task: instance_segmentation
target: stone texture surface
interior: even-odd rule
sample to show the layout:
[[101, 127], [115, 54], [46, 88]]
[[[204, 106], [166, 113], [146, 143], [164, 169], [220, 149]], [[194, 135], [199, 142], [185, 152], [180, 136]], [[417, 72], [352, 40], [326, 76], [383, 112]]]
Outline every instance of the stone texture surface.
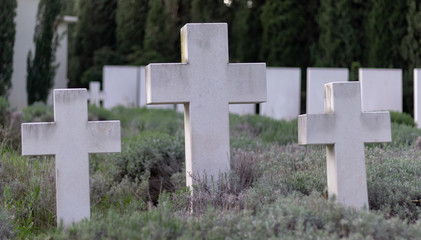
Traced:
[[[139, 105], [140, 107], [155, 108], [166, 109], [170, 109], [174, 110], [175, 106], [174, 104], [158, 105], [147, 105], [146, 100], [146, 81], [145, 66], [140, 66], [140, 95], [139, 100], [140, 98]], [[184, 109], [182, 105], [181, 104], [181, 108]], [[181, 111], [184, 112], [184, 110]]]
[[100, 101], [104, 101], [105, 100], [105, 96], [104, 92], [101, 92], [100, 87], [100, 82], [91, 81], [89, 85], [89, 89], [88, 96], [89, 104], [100, 106]]
[[106, 95], [106, 99], [104, 100], [103, 105], [107, 109], [120, 105], [128, 107], [137, 107], [139, 102], [140, 80], [140, 71], [139, 67], [133, 66], [104, 66], [103, 71], [103, 90]]
[[359, 71], [359, 80], [361, 84], [362, 106], [362, 111], [375, 111], [386, 110], [393, 111], [402, 112], [402, 69], [378, 69], [360, 68]]
[[301, 72], [300, 68], [281, 68], [269, 67], [266, 69], [267, 89], [267, 102], [260, 104], [260, 114], [277, 119], [291, 120], [298, 117], [300, 111], [300, 106]]
[[307, 92], [306, 99], [307, 97], [306, 104], [307, 102], [306, 109], [306, 114], [324, 113], [324, 97], [323, 99], [324, 84], [331, 82], [341, 82], [348, 81], [349, 77], [349, 70], [346, 68], [307, 68]]
[[256, 112], [256, 104], [230, 104], [229, 107], [229, 112], [234, 114], [243, 115], [247, 115], [249, 114], [254, 115]]
[[90, 218], [89, 163], [88, 153], [120, 152], [121, 148], [120, 125], [120, 121], [88, 121], [87, 102], [87, 93], [86, 89], [69, 89], [57, 90], [54, 90], [54, 122], [42, 123], [26, 123], [22, 124], [22, 155], [55, 155], [56, 179], [57, 215], [57, 223], [63, 220], [64, 226], [69, 226], [73, 222], [78, 222], [85, 218]]
[[186, 171], [187, 185], [191, 186], [193, 182], [192, 175], [196, 176], [206, 174], [208, 178], [217, 179], [220, 173], [227, 172], [230, 168], [229, 118], [228, 107], [229, 103], [253, 103], [266, 101], [265, 63], [230, 64], [228, 57], [228, 37], [227, 24], [219, 23], [209, 24], [186, 24], [181, 30], [181, 40], [182, 63], [150, 64], [146, 67], [147, 104], [184, 104], [185, 108], [184, 116], [185, 120]]
[[361, 107], [360, 86], [358, 82], [349, 82], [347, 83], [330, 83], [325, 85], [325, 114], [312, 114], [300, 115], [298, 119], [298, 142], [303, 145], [318, 144], [327, 145], [327, 177], [329, 198], [335, 195], [338, 202], [347, 206], [351, 206], [357, 208], [368, 207], [368, 198], [366, 178], [364, 147], [364, 143], [387, 142], [391, 142], [391, 125], [389, 112], [362, 112]]

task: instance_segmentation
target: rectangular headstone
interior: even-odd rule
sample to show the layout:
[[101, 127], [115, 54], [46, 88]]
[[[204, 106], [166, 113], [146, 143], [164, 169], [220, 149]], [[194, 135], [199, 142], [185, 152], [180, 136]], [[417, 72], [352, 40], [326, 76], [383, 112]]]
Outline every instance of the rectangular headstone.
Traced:
[[326, 145], [327, 165], [327, 175], [328, 191], [329, 197], [336, 196], [336, 200], [344, 205], [359, 208], [368, 207], [368, 198], [365, 163], [364, 143], [391, 142], [391, 125], [389, 112], [365, 112], [361, 110], [361, 103], [360, 82], [337, 82], [325, 84], [325, 113], [321, 114], [310, 114], [300, 115], [298, 119], [298, 143], [302, 145], [310, 145], [317, 144]]
[[106, 95], [106, 98], [103, 103], [104, 108], [111, 108], [120, 105], [128, 107], [137, 107], [139, 102], [138, 95], [139, 97], [139, 85], [140, 71], [139, 67], [133, 66], [103, 66], [103, 90]]
[[55, 155], [56, 181], [57, 223], [59, 226], [61, 219], [66, 227], [85, 218], [90, 218], [89, 158], [88, 153], [96, 153], [121, 152], [121, 146], [120, 121], [88, 121], [87, 97], [87, 93], [86, 89], [56, 89], [54, 92], [54, 122], [38, 123], [22, 123], [22, 155]]
[[324, 98], [323, 94], [324, 88], [324, 84], [332, 82], [341, 82], [348, 81], [349, 75], [349, 70], [346, 68], [307, 68], [307, 90], [306, 99], [307, 97], [306, 104], [307, 102], [306, 109], [306, 113], [310, 114], [315, 113], [324, 113]]
[[421, 91], [421, 69], [414, 69], [414, 119], [416, 124], [418, 128], [421, 128], [421, 95], [420, 97]]
[[260, 105], [260, 114], [266, 116], [276, 119], [291, 120], [298, 117], [300, 110], [300, 92], [301, 72], [300, 68], [284, 68], [266, 67], [267, 91], [267, 102]]
[[375, 111], [386, 110], [391, 111], [402, 112], [402, 69], [380, 69], [360, 68], [359, 71], [359, 80], [361, 83], [362, 107], [363, 111]]

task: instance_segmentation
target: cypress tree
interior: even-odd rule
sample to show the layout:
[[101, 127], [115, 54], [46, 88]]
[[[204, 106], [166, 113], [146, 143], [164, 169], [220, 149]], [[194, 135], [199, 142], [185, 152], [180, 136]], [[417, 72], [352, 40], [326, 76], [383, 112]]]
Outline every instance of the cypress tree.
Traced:
[[266, 59], [268, 66], [282, 66], [305, 67], [311, 64], [309, 60], [311, 46], [317, 40], [317, 27], [315, 18], [318, 2], [317, 0], [306, 1], [304, 0], [287, 0], [283, 1], [273, 0], [267, 0], [263, 7], [261, 17], [263, 29], [263, 35], [261, 47], [261, 59]]
[[142, 54], [138, 57], [137, 64], [146, 64], [152, 62], [180, 62], [180, 28], [189, 21], [190, 16], [189, 15], [190, 2], [186, 0], [149, 0], [149, 10], [145, 30], [144, 49]]
[[60, 1], [54, 0], [41, 0], [38, 5], [37, 22], [34, 35], [35, 49], [34, 57], [32, 59], [32, 52], [29, 51], [27, 59], [27, 82], [28, 104], [30, 105], [38, 101], [46, 102], [50, 90], [54, 84], [54, 78], [56, 69], [59, 65], [54, 65], [56, 49], [58, 45], [58, 37], [57, 33], [58, 17], [60, 13]]
[[408, 9], [406, 1], [394, 1], [392, 5], [389, 0], [371, 0], [371, 8], [368, 14], [366, 33], [367, 39], [367, 63], [368, 67], [402, 68], [403, 64], [402, 58], [400, 52], [401, 41], [405, 35], [407, 26], [406, 13]]
[[192, 0], [191, 7], [191, 18], [192, 22], [200, 23], [211, 22], [229, 22], [229, 9], [227, 5], [221, 0]]
[[136, 50], [141, 50], [143, 43], [145, 31], [145, 24], [147, 16], [148, 10], [148, 0], [118, 0], [117, 4], [116, 21], [117, 25], [116, 28], [117, 48], [120, 53], [124, 54], [128, 54]]
[[69, 83], [69, 87], [86, 87], [91, 80], [102, 81], [102, 65], [95, 65], [94, 58], [96, 51], [102, 51], [98, 54], [102, 56], [105, 52], [108, 57], [112, 58], [118, 54], [115, 53], [116, 45], [116, 23], [115, 19], [117, 4], [117, 0], [85, 0], [79, 2], [79, 18], [76, 26], [74, 44], [71, 48], [73, 52], [71, 53], [72, 57], [69, 61], [69, 67], [68, 76], [70, 81]]
[[13, 71], [13, 52], [15, 37], [15, 24], [14, 19], [16, 15], [16, 9], [17, 5], [16, 0], [2, 0], [0, 3], [0, 67], [0, 95], [7, 97], [12, 84], [11, 83], [11, 79]]
[[235, 14], [231, 29], [232, 29], [232, 36], [230, 39], [230, 46], [232, 46], [233, 51], [231, 51], [232, 62], [247, 62], [264, 61], [260, 57], [260, 51], [262, 40], [263, 26], [260, 17], [262, 13], [262, 8], [265, 2], [264, 0], [251, 2], [248, 0], [241, 0], [237, 2], [233, 2], [230, 8], [235, 8]]
[[352, 63], [361, 61], [363, 45], [362, 47], [363, 34], [361, 34], [363, 27], [361, 19], [364, 19], [364, 2], [353, 0], [321, 0], [321, 4], [319, 9], [317, 18], [319, 33], [318, 43], [315, 49], [315, 54], [313, 55], [315, 63], [315, 66], [326, 67], [351, 67]]
[[421, 16], [421, 0], [407, 0], [408, 7], [408, 11], [406, 15], [407, 27], [407, 31], [405, 36], [402, 41], [401, 48], [401, 57], [405, 60], [406, 68], [404, 68], [403, 94], [404, 96], [403, 103], [404, 111], [413, 114], [413, 72], [414, 68], [421, 68], [421, 26], [420, 22]]

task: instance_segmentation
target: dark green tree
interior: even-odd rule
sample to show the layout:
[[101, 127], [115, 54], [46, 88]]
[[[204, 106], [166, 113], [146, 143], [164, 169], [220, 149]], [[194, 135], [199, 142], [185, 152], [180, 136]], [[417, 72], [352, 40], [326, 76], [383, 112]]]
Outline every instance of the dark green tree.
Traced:
[[71, 48], [68, 75], [70, 81], [69, 84], [70, 87], [86, 87], [92, 75], [90, 73], [95, 72], [100, 74], [93, 77], [96, 79], [102, 79], [102, 72], [96, 70], [102, 68], [102, 66], [94, 66], [94, 58], [95, 52], [99, 50], [104, 51], [110, 51], [106, 54], [114, 56], [116, 48], [116, 23], [115, 18], [117, 6], [117, 0], [85, 0], [79, 2], [78, 11], [78, 22], [76, 25], [74, 44]]
[[57, 33], [57, 28], [61, 6], [60, 1], [54, 0], [41, 0], [38, 5], [37, 20], [34, 36], [35, 49], [35, 53], [33, 57], [31, 51], [29, 51], [27, 59], [27, 82], [28, 104], [30, 105], [38, 101], [46, 102], [49, 92], [54, 84], [54, 78], [57, 66], [59, 65], [54, 65], [56, 48], [57, 48], [59, 39]]
[[367, 67], [403, 68], [403, 60], [400, 53], [401, 41], [406, 34], [407, 26], [406, 14], [408, 10], [407, 1], [394, 1], [393, 4], [388, 0], [371, 0], [370, 10], [367, 17], [366, 38], [367, 36]]
[[312, 59], [310, 54], [312, 49], [317, 41], [318, 35], [316, 17], [319, 4], [319, 0], [286, 0], [282, 1], [274, 0], [267, 0], [262, 9], [261, 20], [263, 28], [263, 34], [261, 46], [260, 59], [266, 62], [268, 66], [299, 67], [302, 69], [301, 80], [301, 85], [303, 90], [301, 96], [301, 111], [304, 112], [305, 103], [306, 75], [306, 68], [313, 65]]
[[401, 49], [401, 57], [405, 60], [406, 68], [404, 68], [403, 95], [404, 95], [403, 103], [404, 107], [404, 111], [413, 114], [413, 72], [414, 68], [421, 68], [421, 0], [407, 0], [408, 7], [408, 11], [406, 15], [407, 27], [407, 31], [405, 36], [402, 40]]
[[146, 23], [144, 45], [143, 52], [138, 55], [137, 64], [146, 64], [152, 62], [180, 62], [180, 30], [183, 25], [189, 21], [189, 14], [190, 2], [185, 0], [149, 0], [149, 11]]
[[0, 95], [7, 97], [9, 90], [11, 87], [11, 79], [13, 71], [13, 52], [15, 37], [15, 24], [14, 19], [16, 15], [16, 10], [17, 4], [16, 0], [2, 0], [0, 3], [0, 67]]
[[321, 0], [317, 18], [319, 35], [318, 43], [313, 54], [315, 66], [324, 67], [341, 67], [350, 68], [353, 62], [360, 62], [362, 58], [363, 44], [363, 21], [366, 9], [363, 1], [355, 0]]
[[305, 67], [310, 65], [310, 49], [313, 43], [317, 41], [317, 25], [315, 20], [315, 16], [317, 12], [317, 8], [318, 0], [304, 1], [306, 0], [287, 0], [283, 1], [273, 0], [267, 0], [262, 9], [261, 20], [263, 28], [263, 35], [261, 47], [261, 59], [265, 60], [269, 66], [282, 66]]
[[191, 7], [191, 18], [192, 22], [200, 23], [211, 22], [229, 22], [230, 15], [228, 6], [221, 0], [192, 0]]
[[143, 43], [145, 31], [145, 24], [149, 8], [148, 7], [148, 0], [118, 0], [117, 5], [116, 20], [117, 26], [116, 30], [117, 46], [118, 51], [123, 54], [129, 54], [136, 50], [141, 50]]
[[235, 11], [235, 13], [231, 28], [232, 29], [231, 33], [230, 44], [232, 50], [231, 53], [231, 61], [238, 62], [250, 62], [263, 61], [265, 60], [260, 58], [260, 51], [262, 40], [263, 29], [261, 20], [262, 8], [266, 0], [255, 1], [243, 0], [233, 1], [231, 8]]

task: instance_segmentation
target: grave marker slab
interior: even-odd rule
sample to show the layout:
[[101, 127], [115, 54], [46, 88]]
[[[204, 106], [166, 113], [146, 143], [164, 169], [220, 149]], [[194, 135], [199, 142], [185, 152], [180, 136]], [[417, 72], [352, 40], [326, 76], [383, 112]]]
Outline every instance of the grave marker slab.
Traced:
[[349, 74], [349, 70], [346, 68], [307, 68], [307, 79], [306, 112], [307, 114], [311, 114], [324, 113], [324, 97], [323, 99], [324, 84], [331, 82], [343, 82], [348, 81]]
[[267, 116], [276, 119], [291, 120], [298, 117], [300, 111], [300, 92], [301, 72], [300, 68], [281, 68], [269, 67], [266, 69], [267, 87], [267, 102], [260, 105], [260, 109], [261, 115]]
[[359, 71], [359, 80], [361, 83], [362, 107], [362, 111], [375, 111], [384, 110], [402, 112], [402, 69], [380, 69], [360, 68]]
[[186, 24], [181, 30], [182, 63], [150, 64], [146, 67], [147, 104], [184, 104], [186, 163], [186, 182], [189, 187], [194, 183], [191, 175], [201, 175], [205, 174], [216, 181], [220, 173], [230, 170], [229, 120], [228, 107], [229, 103], [248, 103], [265, 102], [266, 96], [265, 63], [229, 64], [228, 51], [228, 37], [227, 24], [219, 23], [212, 23], [208, 24]]
[[115, 106], [121, 105], [127, 107], [137, 107], [139, 102], [139, 88], [140, 71], [139, 67], [133, 66], [103, 66], [103, 90], [107, 97], [106, 98], [103, 103], [104, 108], [110, 109]]
[[104, 101], [105, 100], [105, 96], [104, 92], [101, 92], [100, 89], [100, 82], [92, 81], [89, 85], [88, 99], [90, 104], [98, 106], [100, 106], [100, 101]]
[[327, 177], [329, 198], [335, 195], [338, 202], [348, 206], [359, 208], [366, 206], [368, 207], [368, 199], [365, 162], [364, 143], [391, 142], [391, 125], [389, 112], [363, 112], [361, 109], [361, 103], [360, 86], [358, 82], [350, 82], [346, 83], [330, 83], [325, 85], [325, 114], [312, 114], [300, 115], [298, 119], [298, 144], [305, 145], [320, 144], [327, 145]]
[[414, 69], [414, 117], [415, 123], [416, 123], [418, 128], [421, 128], [421, 98], [420, 93], [421, 95], [421, 69]]
[[77, 222], [85, 218], [90, 218], [89, 160], [88, 153], [96, 153], [121, 152], [120, 121], [88, 121], [87, 98], [87, 93], [86, 89], [56, 89], [54, 92], [54, 122], [40, 123], [22, 123], [22, 155], [55, 155], [57, 211], [57, 224], [63, 219], [64, 226], [69, 226], [73, 222]]

